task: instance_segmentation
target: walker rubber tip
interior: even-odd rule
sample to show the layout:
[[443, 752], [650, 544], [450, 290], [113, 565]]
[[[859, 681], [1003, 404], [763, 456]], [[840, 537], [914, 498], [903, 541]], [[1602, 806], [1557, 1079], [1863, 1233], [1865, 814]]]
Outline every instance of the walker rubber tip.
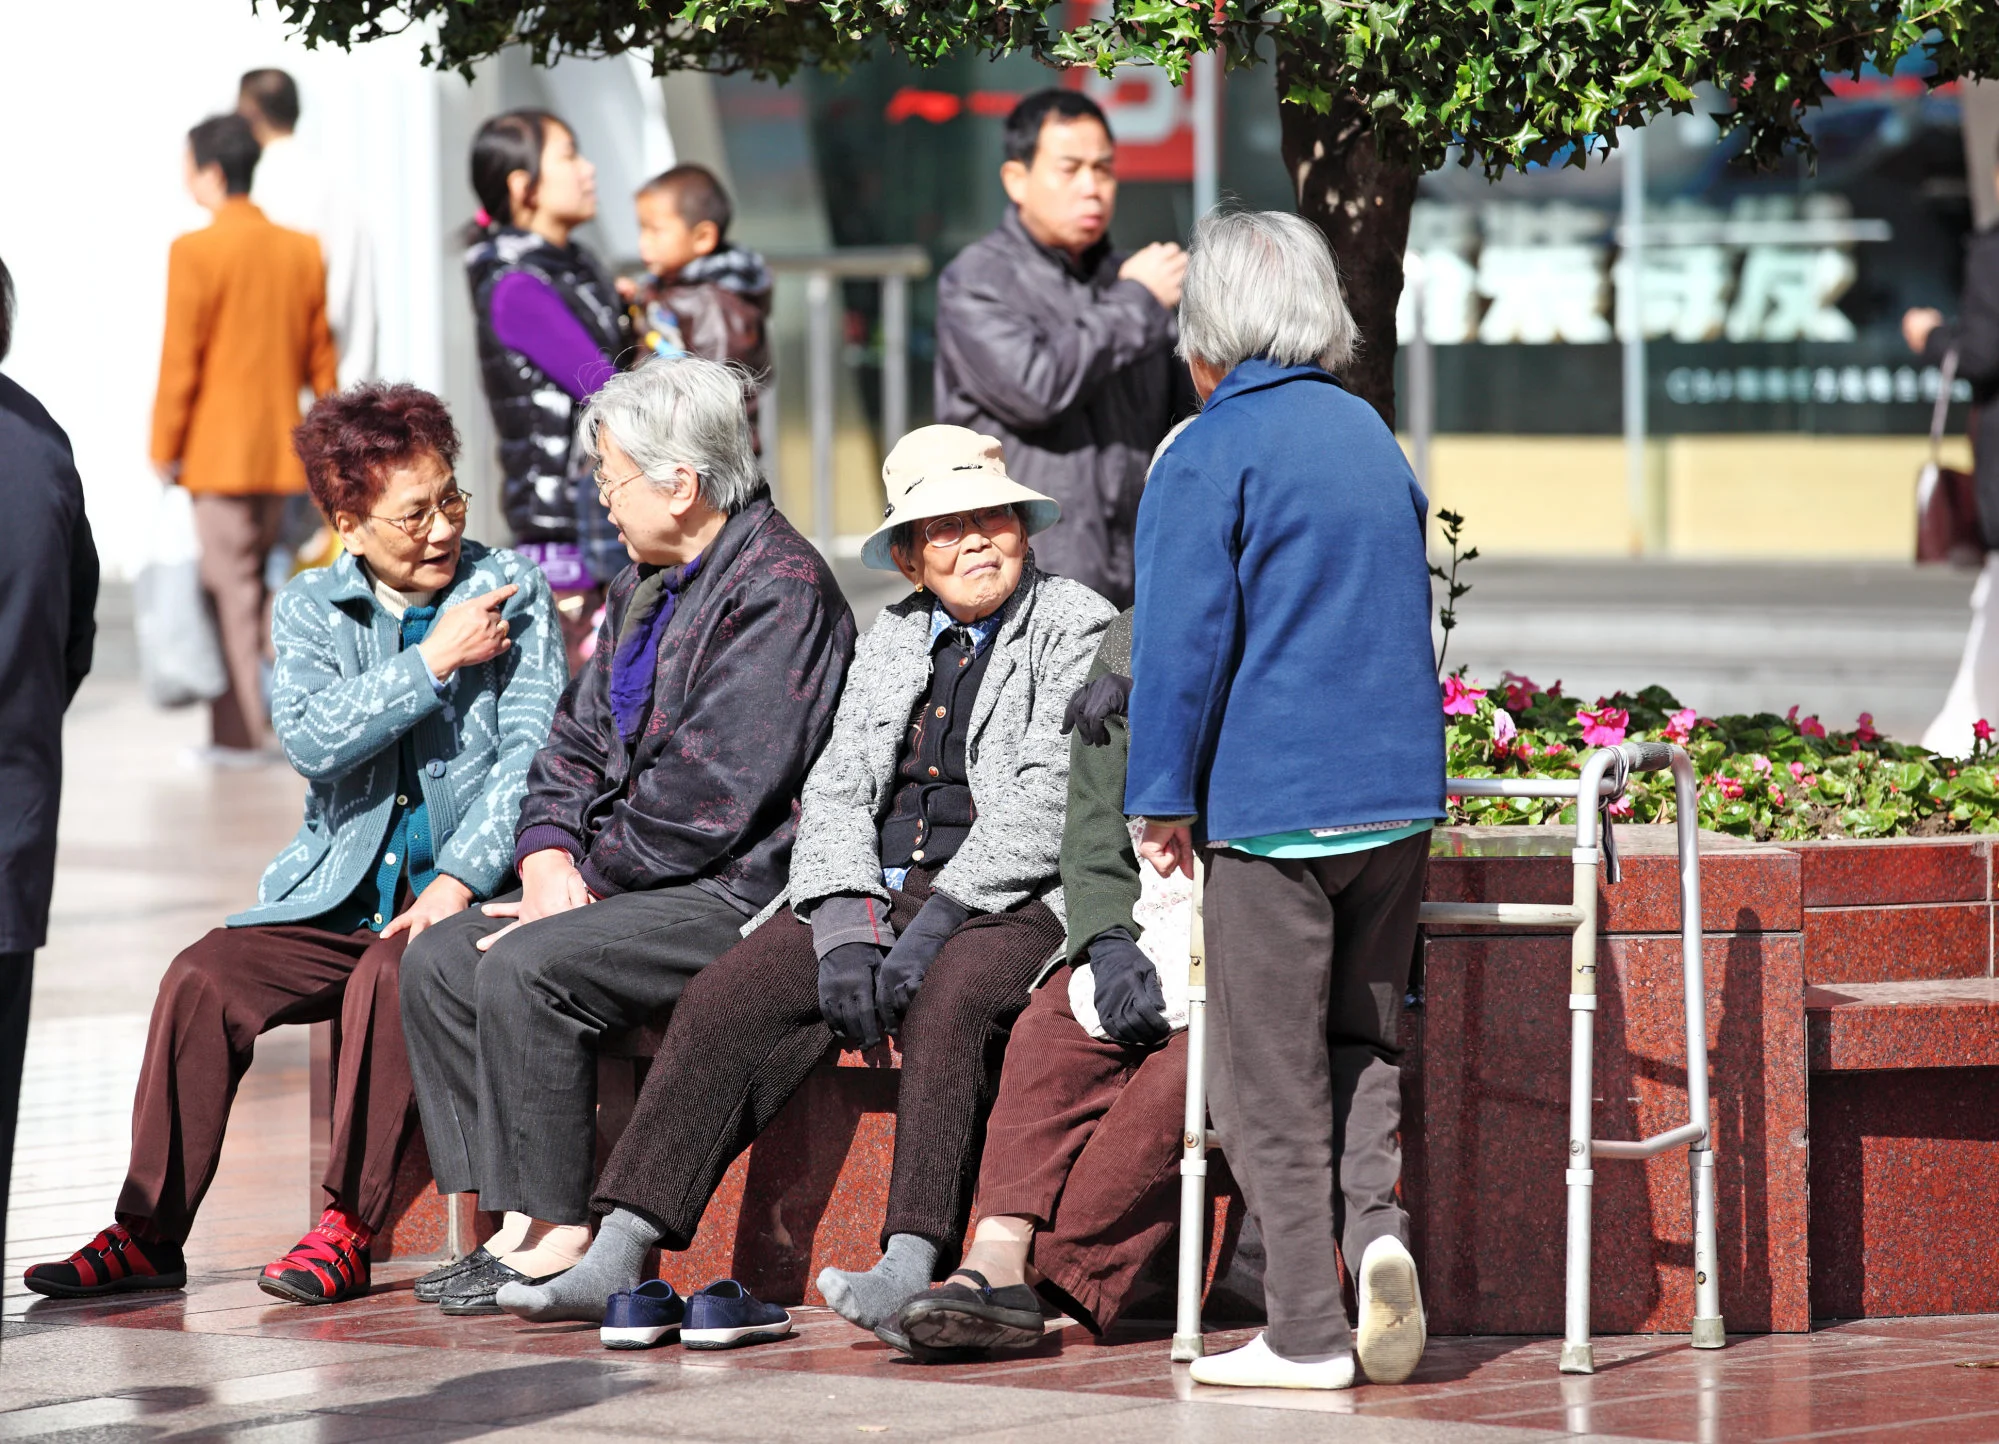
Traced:
[[1204, 1356], [1203, 1338], [1200, 1334], [1185, 1335], [1177, 1334], [1172, 1337], [1171, 1360], [1176, 1363], [1192, 1362]]
[[1594, 1374], [1593, 1347], [1590, 1343], [1572, 1344], [1564, 1343], [1561, 1351], [1559, 1371], [1566, 1374]]
[[1718, 1316], [1711, 1318], [1695, 1318], [1692, 1327], [1692, 1347], [1699, 1349], [1720, 1349], [1726, 1346], [1724, 1320]]

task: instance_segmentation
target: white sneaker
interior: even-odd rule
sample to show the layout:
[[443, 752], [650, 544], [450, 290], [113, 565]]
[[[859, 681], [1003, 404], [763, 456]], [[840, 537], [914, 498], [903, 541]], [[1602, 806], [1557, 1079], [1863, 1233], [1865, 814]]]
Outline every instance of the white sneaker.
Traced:
[[1418, 1365], [1426, 1343], [1426, 1326], [1415, 1261], [1399, 1239], [1389, 1235], [1373, 1241], [1364, 1252], [1357, 1281], [1358, 1305], [1357, 1351], [1360, 1368], [1371, 1383], [1399, 1383], [1408, 1379]]
[[1195, 1383], [1233, 1387], [1339, 1390], [1350, 1388], [1354, 1381], [1354, 1362], [1351, 1353], [1340, 1353], [1315, 1361], [1292, 1361], [1273, 1353], [1261, 1332], [1249, 1344], [1227, 1352], [1198, 1359], [1190, 1364], [1190, 1376]]

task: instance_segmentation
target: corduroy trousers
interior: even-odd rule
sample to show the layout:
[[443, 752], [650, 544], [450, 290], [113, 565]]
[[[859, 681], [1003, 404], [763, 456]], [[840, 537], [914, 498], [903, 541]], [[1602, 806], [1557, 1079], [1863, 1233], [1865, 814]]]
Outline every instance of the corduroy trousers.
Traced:
[[128, 1174], [116, 1207], [117, 1220], [143, 1237], [184, 1244], [202, 1198], [214, 1178], [235, 1093], [253, 1058], [256, 1038], [278, 1025], [340, 1019], [341, 1043], [335, 1093], [332, 1150], [321, 1183], [328, 1197], [373, 1230], [386, 1222], [400, 1157], [416, 1122], [398, 1003], [398, 968], [408, 936], [383, 939], [368, 931], [345, 934], [304, 925], [216, 928], [174, 958], [156, 996], [133, 1112], [133, 1142]]
[[[633, 1115], [598, 1184], [597, 1209], [632, 1208], [662, 1228], [665, 1247], [685, 1250], [727, 1166], [762, 1133], [835, 1042], [820, 1012], [812, 931], [784, 908], [686, 985]], [[994, 1098], [1012, 1025], [1027, 1003], [1032, 982], [1063, 942], [1063, 927], [1046, 905], [1036, 900], [1006, 913], [975, 915], [948, 940], [925, 976], [903, 1022], [895, 1152], [882, 1243], [898, 1232], [926, 1237], [951, 1261], [962, 1246], [985, 1118]], [[917, 869], [892, 896], [891, 923], [899, 931], [910, 923], [930, 893], [929, 876]]]
[[1178, 1169], [1186, 1083], [1186, 1033], [1177, 1031], [1163, 1047], [1147, 1052], [1091, 1036], [1074, 1017], [1069, 1001], [1069, 970], [1063, 969], [1041, 988], [1015, 1026], [986, 1138], [977, 1201], [979, 1217], [1012, 1216], [1034, 1222], [1033, 1262], [1058, 1292], [1057, 1302], [1097, 1333], [1108, 1329], [1123, 1312], [1147, 1263], [1172, 1234], [1177, 1219]]

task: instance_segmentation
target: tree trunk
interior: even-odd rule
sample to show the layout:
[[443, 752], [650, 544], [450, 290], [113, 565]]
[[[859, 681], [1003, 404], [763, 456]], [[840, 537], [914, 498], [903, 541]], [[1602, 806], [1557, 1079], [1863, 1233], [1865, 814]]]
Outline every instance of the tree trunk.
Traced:
[[[1362, 338], [1356, 357], [1340, 378], [1349, 390], [1369, 401], [1393, 429], [1396, 419], [1394, 368], [1397, 343], [1395, 317], [1403, 282], [1403, 258], [1418, 175], [1406, 166], [1385, 162], [1377, 152], [1366, 112], [1348, 96], [1339, 96], [1328, 114], [1280, 101], [1281, 153], [1294, 185], [1299, 213], [1324, 232], [1337, 258], [1348, 303]], [[1277, 83], [1280, 97], [1296, 79], [1311, 79], [1308, 60], [1287, 52], [1278, 58]]]

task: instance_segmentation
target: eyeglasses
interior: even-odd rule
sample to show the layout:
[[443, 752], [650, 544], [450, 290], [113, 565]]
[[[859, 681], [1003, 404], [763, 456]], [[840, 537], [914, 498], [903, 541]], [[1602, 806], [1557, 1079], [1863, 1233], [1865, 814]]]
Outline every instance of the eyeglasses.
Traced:
[[592, 478], [595, 484], [598, 498], [601, 504], [608, 506], [615, 492], [630, 482], [644, 475], [643, 471], [635, 472], [628, 476], [620, 478], [609, 478], [600, 470], [592, 472]]
[[1019, 527], [1019, 517], [1012, 505], [998, 505], [978, 509], [971, 512], [934, 518], [925, 523], [923, 533], [928, 544], [933, 547], [947, 549], [959, 545], [968, 531], [975, 530], [988, 537], [1010, 533]]
[[400, 517], [392, 517], [369, 513], [371, 519], [383, 521], [397, 527], [413, 540], [421, 540], [429, 534], [435, 518], [441, 516], [453, 527], [463, 527], [468, 515], [468, 505], [472, 495], [469, 491], [454, 489], [432, 505]]

